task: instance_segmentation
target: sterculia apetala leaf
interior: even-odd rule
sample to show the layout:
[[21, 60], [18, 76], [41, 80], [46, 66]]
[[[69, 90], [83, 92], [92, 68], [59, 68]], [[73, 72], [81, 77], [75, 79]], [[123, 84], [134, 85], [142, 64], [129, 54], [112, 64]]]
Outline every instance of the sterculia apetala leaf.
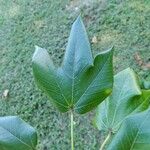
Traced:
[[110, 129], [113, 133], [117, 132], [120, 126], [125, 119], [130, 115], [135, 114], [142, 111], [146, 110], [149, 106], [150, 98], [150, 90], [142, 90], [139, 85], [138, 79], [136, 75], [132, 69], [128, 68], [124, 70], [115, 75], [114, 80], [113, 91], [111, 95], [104, 101], [98, 106], [95, 121], [95, 123], [99, 130], [110, 131]]
[[37, 134], [34, 128], [33, 128], [18, 117], [16, 116], [9, 116], [5, 117], [0, 117], [0, 150], [35, 150], [37, 143]]
[[113, 67], [112, 62], [113, 52], [112, 48], [106, 51], [99, 54], [93, 59], [88, 38], [82, 21], [80, 15], [74, 23], [72, 27], [69, 39], [64, 58], [62, 65], [58, 68], [56, 68], [51, 59], [47, 51], [43, 48], [37, 47], [32, 60], [33, 67], [33, 71], [36, 82], [40, 88], [44, 91], [56, 107], [62, 112], [66, 112], [71, 109], [80, 114], [86, 113], [95, 107], [99, 104], [110, 94], [112, 90], [113, 80]]

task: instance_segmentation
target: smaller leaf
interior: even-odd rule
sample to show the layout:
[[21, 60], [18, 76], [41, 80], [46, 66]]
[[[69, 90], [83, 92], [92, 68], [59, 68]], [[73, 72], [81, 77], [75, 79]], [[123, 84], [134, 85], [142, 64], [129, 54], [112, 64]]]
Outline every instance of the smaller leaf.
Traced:
[[35, 129], [26, 123], [18, 117], [16, 116], [10, 116], [6, 117], [0, 117], [0, 150], [35, 150], [37, 143], [37, 135]]
[[150, 126], [149, 128], [150, 122], [150, 109], [149, 109], [145, 111], [134, 115], [129, 116], [131, 117], [126, 118], [118, 132], [113, 139], [108, 147], [108, 149], [106, 150], [150, 150]]
[[113, 132], [117, 132], [121, 124], [125, 119], [127, 117], [132, 114], [143, 111], [149, 107], [150, 95], [150, 90], [141, 90], [136, 76], [132, 69], [128, 68], [118, 73], [114, 78], [114, 85], [112, 94], [104, 101], [98, 106], [97, 112], [95, 120], [95, 123], [99, 130], [103, 130], [107, 131], [111, 130]]

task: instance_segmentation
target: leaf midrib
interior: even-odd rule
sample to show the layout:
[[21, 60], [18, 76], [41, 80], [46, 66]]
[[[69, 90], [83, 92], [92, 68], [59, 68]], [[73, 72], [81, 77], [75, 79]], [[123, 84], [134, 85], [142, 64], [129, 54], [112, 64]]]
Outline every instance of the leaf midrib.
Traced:
[[[75, 70], [74, 72], [75, 66], [75, 62], [76, 50], [75, 52], [77, 45], [76, 44], [75, 45], [74, 50], [75, 48], [73, 55], [73, 63], [72, 76], [72, 82], [71, 91], [72, 89], [71, 93], [72, 91], [71, 96], [71, 102], [73, 106], [74, 100], [74, 74]], [[78, 43], [77, 42], [77, 38], [75, 38], [75, 43]]]

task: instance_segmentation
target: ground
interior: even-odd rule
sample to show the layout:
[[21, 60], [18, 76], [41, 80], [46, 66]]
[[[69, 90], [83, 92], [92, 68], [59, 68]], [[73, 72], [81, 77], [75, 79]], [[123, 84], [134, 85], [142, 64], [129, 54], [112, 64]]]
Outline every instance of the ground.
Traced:
[[[91, 44], [93, 55], [114, 46], [115, 50], [114, 55], [114, 74], [128, 67], [133, 68], [139, 75], [143, 79], [150, 80], [150, 68], [149, 64], [150, 60], [150, 0], [141, 1], [141, 0], [90, 0], [55, 0], [57, 1], [51, 0], [0, 0], [0, 82], [0, 115], [18, 115], [37, 129], [39, 138], [38, 150], [70, 150], [70, 134], [69, 113], [61, 114], [52, 105], [46, 96], [37, 87], [34, 82], [31, 65], [31, 59], [34, 52], [34, 46], [37, 45], [47, 49], [56, 64], [60, 65], [62, 61], [71, 27], [71, 25], [79, 14], [81, 14], [86, 27]], [[77, 115], [75, 117], [75, 144], [76, 150], [95, 150], [99, 147], [102, 137], [99, 131], [93, 127], [92, 122], [94, 111], [81, 116]], [[9, 91], [9, 96], [4, 96], [4, 91], [8, 89]]]

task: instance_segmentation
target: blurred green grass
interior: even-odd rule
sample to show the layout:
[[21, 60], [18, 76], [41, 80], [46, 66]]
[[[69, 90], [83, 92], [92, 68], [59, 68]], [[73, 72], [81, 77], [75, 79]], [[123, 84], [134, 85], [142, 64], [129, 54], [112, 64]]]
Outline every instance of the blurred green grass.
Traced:
[[[80, 12], [81, 13], [89, 36], [90, 42], [95, 35], [97, 38], [97, 42], [91, 44], [93, 55], [114, 45], [115, 49], [114, 60], [114, 69], [115, 73], [130, 66], [144, 79], [150, 80], [150, 69], [141, 67], [135, 59], [136, 52], [145, 63], [150, 63], [150, 1], [148, 0], [140, 1], [142, 0], [108, 0], [110, 1], [104, 0], [56, 0], [58, 1], [50, 0], [6, 0], [8, 1], [0, 0], [0, 81], [0, 115], [18, 115], [28, 122], [38, 130], [39, 139], [38, 150], [70, 150], [70, 134], [69, 115], [68, 113], [60, 114], [51, 104], [47, 99], [47, 97], [40, 91], [34, 83], [31, 65], [31, 59], [34, 52], [34, 46], [37, 45], [47, 49], [56, 64], [60, 65], [62, 61], [70, 30], [73, 22]], [[102, 137], [99, 131], [93, 127], [91, 122], [93, 113], [89, 113], [81, 116], [76, 115], [75, 122], [75, 138], [76, 142], [75, 146], [77, 150], [94, 150], [98, 149]], [[9, 97], [5, 98], [2, 96], [5, 89], [9, 89]]]

